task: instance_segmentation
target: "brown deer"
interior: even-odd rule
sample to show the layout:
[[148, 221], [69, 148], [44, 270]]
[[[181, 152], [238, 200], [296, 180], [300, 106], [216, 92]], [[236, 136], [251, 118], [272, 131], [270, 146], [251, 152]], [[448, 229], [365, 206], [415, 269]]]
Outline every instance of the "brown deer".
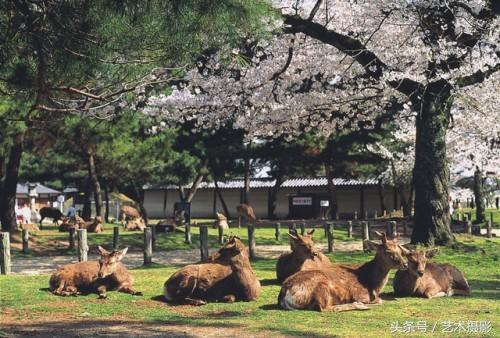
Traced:
[[141, 215], [139, 211], [135, 208], [131, 206], [125, 205], [124, 205], [120, 207], [119, 214], [119, 219], [123, 222], [130, 219], [137, 219], [137, 218], [141, 217]]
[[107, 298], [107, 290], [116, 290], [134, 295], [141, 295], [143, 294], [132, 289], [133, 280], [127, 269], [121, 262], [126, 253], [128, 248], [118, 251], [109, 252], [99, 246], [100, 257], [99, 261], [90, 261], [73, 264], [69, 264], [61, 267], [51, 276], [49, 284], [51, 290], [55, 295], [66, 296], [97, 292], [101, 299]]
[[332, 311], [365, 310], [369, 308], [365, 304], [382, 304], [379, 294], [387, 282], [390, 269], [408, 267], [404, 254], [408, 251], [397, 243], [397, 238], [388, 240], [385, 234], [376, 232], [382, 241], [382, 245], [369, 241], [365, 241], [366, 247], [376, 252], [375, 256], [371, 261], [357, 265], [333, 264], [320, 270], [300, 271], [286, 279], [282, 286], [278, 299], [278, 303], [282, 308], [290, 310], [298, 309], [305, 310]]
[[79, 227], [87, 229], [88, 232], [95, 233], [99, 233], [103, 232], [104, 228], [102, 222], [102, 217], [100, 216], [96, 216], [92, 222], [85, 222], [85, 223], [84, 227]]
[[227, 220], [227, 217], [222, 213], [220, 213], [216, 212], [216, 220], [214, 223], [214, 228], [218, 228], [220, 227], [224, 229], [228, 229], [229, 227]]
[[146, 227], [144, 220], [142, 217], [138, 217], [140, 218], [130, 219], [132, 220], [127, 220], [124, 225], [125, 230], [130, 231], [143, 231]]
[[208, 263], [189, 265], [177, 271], [165, 282], [164, 289], [164, 297], [169, 302], [192, 305], [203, 305], [210, 301], [218, 301], [233, 302], [237, 300], [250, 301], [254, 300], [259, 296], [260, 290], [260, 284], [253, 271], [249, 261], [247, 249], [238, 237], [230, 237], [218, 252], [211, 256]]
[[254, 222], [256, 221], [256, 216], [255, 216], [253, 208], [248, 204], [244, 203], [237, 205], [237, 211], [238, 217], [241, 217], [249, 221]]
[[320, 270], [324, 267], [331, 266], [331, 262], [329, 258], [316, 249], [312, 237], [314, 230], [313, 229], [303, 236], [298, 234], [297, 232], [289, 233], [292, 249], [292, 251], [283, 253], [278, 259], [276, 266], [277, 281], [281, 283], [290, 276], [299, 271], [308, 270]]
[[463, 274], [455, 267], [449, 264], [443, 264], [428, 262], [426, 261], [431, 258], [437, 253], [437, 249], [425, 250], [412, 250], [407, 254], [408, 262], [408, 270], [398, 270], [393, 281], [394, 292], [396, 296], [413, 296], [429, 298], [458, 295], [465, 296], [470, 296], [470, 288]]

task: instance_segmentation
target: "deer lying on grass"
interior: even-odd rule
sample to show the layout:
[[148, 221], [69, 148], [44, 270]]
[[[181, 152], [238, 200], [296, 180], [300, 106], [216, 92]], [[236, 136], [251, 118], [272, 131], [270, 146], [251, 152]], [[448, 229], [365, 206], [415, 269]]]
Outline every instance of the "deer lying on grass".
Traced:
[[470, 296], [470, 288], [463, 274], [456, 268], [449, 264], [443, 264], [428, 262], [426, 261], [431, 258], [437, 253], [437, 249], [425, 250], [413, 250], [407, 254], [408, 262], [408, 270], [399, 270], [396, 274], [393, 283], [394, 291], [396, 296], [415, 296], [429, 298], [458, 295], [466, 296]]
[[124, 225], [124, 229], [127, 231], [142, 231], [145, 229], [146, 225], [144, 220], [142, 217], [138, 217], [140, 218], [137, 218], [125, 221]]
[[49, 284], [51, 290], [55, 295], [66, 296], [97, 292], [100, 299], [107, 298], [107, 290], [116, 290], [134, 295], [141, 295], [143, 294], [132, 289], [133, 280], [127, 269], [121, 262], [126, 253], [128, 248], [118, 251], [109, 252], [99, 246], [100, 257], [99, 261], [90, 261], [73, 264], [69, 264], [61, 267], [51, 276]]
[[88, 232], [95, 233], [99, 233], [103, 232], [104, 228], [102, 222], [102, 217], [100, 216], [96, 216], [92, 222], [85, 222], [85, 224], [84, 228], [87, 229]]
[[308, 270], [320, 270], [324, 267], [331, 266], [329, 258], [316, 249], [312, 237], [314, 230], [314, 228], [306, 234], [308, 235], [301, 236], [295, 231], [289, 234], [291, 241], [292, 251], [284, 253], [279, 257], [276, 266], [277, 282], [282, 283], [287, 278], [299, 271]]
[[169, 302], [192, 305], [204, 305], [208, 301], [218, 301], [233, 302], [237, 300], [250, 301], [254, 300], [259, 296], [260, 290], [260, 284], [253, 271], [249, 261], [247, 248], [243, 244], [238, 237], [230, 237], [228, 241], [222, 247], [219, 251], [210, 257], [210, 262], [201, 264], [189, 265], [177, 271], [165, 282], [164, 289], [164, 297]]
[[377, 254], [371, 261], [358, 265], [333, 264], [320, 270], [300, 271], [286, 279], [282, 286], [278, 299], [278, 303], [282, 308], [291, 310], [345, 311], [352, 310], [364, 310], [369, 308], [365, 304], [382, 304], [379, 294], [387, 283], [389, 270], [397, 268], [407, 268], [407, 263], [404, 255], [408, 250], [397, 244], [397, 239], [388, 240], [385, 234], [376, 232], [382, 241], [382, 245], [369, 241], [365, 241], [366, 247]]

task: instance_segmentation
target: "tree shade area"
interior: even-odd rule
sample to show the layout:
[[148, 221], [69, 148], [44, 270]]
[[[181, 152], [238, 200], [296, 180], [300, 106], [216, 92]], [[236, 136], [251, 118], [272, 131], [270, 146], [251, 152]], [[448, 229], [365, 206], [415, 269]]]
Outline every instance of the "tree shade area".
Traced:
[[[22, 264], [53, 255], [85, 261], [99, 253], [99, 264], [87, 267], [97, 279], [99, 298], [106, 298], [113, 285], [103, 282], [107, 265], [117, 289], [138, 298], [129, 276], [134, 275], [150, 297], [169, 275], [164, 298], [186, 306], [237, 301], [240, 313], [248, 311], [241, 301], [254, 301], [262, 286], [264, 298], [278, 304], [249, 307], [251, 321], [263, 321], [265, 311], [303, 309], [338, 312], [370, 308], [388, 297], [379, 297], [387, 281], [380, 271], [409, 270], [406, 279], [428, 276], [421, 270], [411, 275], [413, 259], [430, 260], [439, 246], [444, 254], [435, 261], [456, 266], [448, 268], [429, 262], [428, 267], [447, 289], [421, 291], [424, 297], [463, 295], [476, 297], [454, 300], [453, 306], [492, 309], [476, 318], [494, 326], [486, 335], [499, 330], [490, 313], [498, 314], [495, 286], [500, 279], [486, 272], [497, 258], [500, 198], [500, 2], [491, 0], [249, 0], [48, 1], [4, 0], [0, 4], [0, 272], [27, 273]], [[11, 287], [24, 277], [0, 277], [0, 287], [11, 325], [16, 313], [24, 317], [22, 306], [38, 308], [40, 298], [20, 300]], [[281, 335], [306, 335], [302, 324], [286, 330], [283, 323], [295, 317], [284, 315], [268, 326], [235, 320], [225, 334], [235, 335], [238, 324], [265, 336], [277, 329]], [[209, 275], [232, 283], [196, 284], [206, 267], [198, 266], [194, 276], [189, 265], [176, 273], [170, 264], [196, 263], [199, 249], [202, 261], [211, 260]], [[294, 257], [280, 258], [275, 268], [301, 266], [279, 287], [271, 281], [277, 257], [272, 250], [286, 251], [285, 233]], [[167, 275], [147, 278], [148, 270], [126, 271], [142, 251], [146, 270], [157, 251], [164, 260], [159, 269]], [[81, 291], [61, 274], [51, 277], [50, 291], [56, 295], [75, 295]], [[168, 317], [178, 325], [204, 326], [218, 306], [210, 304], [208, 310], [188, 312], [203, 319], [195, 323], [177, 323], [179, 317]], [[334, 263], [372, 263], [347, 271], [340, 265], [322, 265], [321, 250], [328, 251]], [[360, 331], [336, 318], [340, 336], [360, 336]], [[45, 280], [46, 270], [28, 281], [32, 287]], [[316, 250], [306, 230], [315, 230], [320, 249]], [[130, 316], [121, 310], [106, 310], [110, 318]], [[374, 335], [391, 334], [370, 321]], [[315, 316], [305, 315], [305, 323], [316, 326]], [[316, 329], [313, 334], [337, 334], [329, 329]], [[328, 291], [299, 296], [309, 288]], [[179, 249], [180, 263], [168, 255]], [[220, 313], [229, 315], [231, 304], [225, 304]], [[404, 304], [411, 308], [420, 308], [414, 300]], [[336, 287], [343, 283], [353, 287], [348, 291]], [[421, 308], [437, 314], [432, 304]], [[364, 312], [356, 312], [356, 321], [362, 321]], [[483, 267], [478, 251], [487, 256]], [[82, 309], [88, 297], [75, 306]]]

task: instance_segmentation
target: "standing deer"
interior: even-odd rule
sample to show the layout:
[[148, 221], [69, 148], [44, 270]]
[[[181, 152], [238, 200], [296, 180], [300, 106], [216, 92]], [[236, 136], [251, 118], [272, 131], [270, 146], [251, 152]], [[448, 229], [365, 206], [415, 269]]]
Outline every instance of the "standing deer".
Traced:
[[390, 269], [403, 268], [408, 267], [404, 255], [408, 250], [399, 245], [396, 238], [388, 240], [385, 234], [376, 232], [382, 241], [382, 245], [366, 240], [366, 247], [372, 251], [376, 252], [375, 256], [371, 261], [358, 265], [334, 264], [329, 267], [325, 267], [319, 270], [300, 271], [286, 279], [282, 286], [278, 299], [278, 303], [283, 309], [294, 310], [343, 311], [368, 309], [367, 304], [382, 304], [379, 294], [387, 282]]
[[99, 261], [90, 261], [73, 264], [69, 264], [61, 267], [52, 275], [49, 282], [50, 290], [56, 295], [64, 296], [77, 295], [83, 293], [98, 293], [100, 299], [107, 298], [107, 290], [116, 290], [134, 295], [141, 295], [143, 294], [132, 289], [133, 279], [127, 269], [121, 262], [126, 253], [128, 248], [118, 251], [109, 252], [99, 246], [98, 248], [100, 255]]
[[408, 270], [401, 270], [397, 271], [393, 282], [394, 291], [396, 296], [415, 296], [429, 298], [458, 295], [470, 296], [470, 288], [463, 274], [455, 267], [449, 264], [443, 264], [428, 262], [426, 261], [431, 258], [437, 253], [437, 249], [432, 249], [427, 251], [421, 250], [412, 250], [407, 254], [408, 262]]
[[311, 229], [304, 237], [296, 232], [288, 234], [291, 241], [292, 251], [284, 253], [279, 257], [276, 266], [277, 282], [282, 283], [287, 278], [299, 271], [308, 270], [320, 270], [324, 267], [331, 266], [329, 258], [316, 249], [312, 237], [315, 229]]
[[247, 220], [248, 221], [255, 222], [256, 220], [256, 216], [255, 216], [253, 208], [248, 204], [244, 203], [237, 205], [237, 213], [239, 218], [243, 218]]
[[253, 271], [249, 261], [247, 249], [238, 237], [231, 237], [222, 247], [219, 251], [210, 257], [210, 262], [201, 264], [188, 265], [174, 273], [165, 283], [164, 288], [164, 296], [167, 301], [177, 303], [192, 305], [204, 305], [208, 301], [218, 301], [233, 302], [237, 300], [251, 301], [256, 299], [260, 292], [260, 284]]

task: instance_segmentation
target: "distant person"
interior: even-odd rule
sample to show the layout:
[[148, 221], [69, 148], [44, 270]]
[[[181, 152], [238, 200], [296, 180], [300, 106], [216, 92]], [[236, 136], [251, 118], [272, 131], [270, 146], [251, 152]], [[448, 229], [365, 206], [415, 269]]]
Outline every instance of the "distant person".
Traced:
[[23, 223], [28, 224], [32, 223], [31, 222], [31, 209], [26, 205], [24, 205], [21, 210], [21, 214], [23, 217]]
[[76, 208], [74, 204], [72, 205], [68, 208], [67, 215], [68, 217], [73, 218], [75, 217], [77, 212], [76, 213]]

